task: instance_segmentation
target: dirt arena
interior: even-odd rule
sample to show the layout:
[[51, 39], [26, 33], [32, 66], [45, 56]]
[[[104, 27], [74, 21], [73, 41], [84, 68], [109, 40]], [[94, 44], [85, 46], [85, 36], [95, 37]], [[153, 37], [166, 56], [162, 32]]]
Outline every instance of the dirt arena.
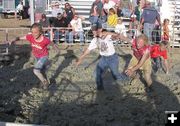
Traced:
[[[0, 63], [0, 121], [7, 122], [38, 124], [44, 124], [54, 126], [164, 126], [166, 116], [165, 111], [171, 111], [180, 110], [180, 61], [179, 56], [180, 52], [180, 48], [170, 49], [170, 60], [172, 68], [171, 67], [170, 75], [165, 75], [163, 72], [153, 75], [153, 83], [155, 87], [155, 92], [153, 95], [149, 95], [145, 92], [144, 85], [139, 78], [133, 80], [130, 85], [122, 86], [116, 84], [108, 70], [104, 75], [105, 91], [98, 92], [95, 87], [94, 72], [97, 61], [88, 67], [88, 64], [94, 61], [98, 56], [97, 50], [91, 53], [78, 68], [74, 68], [74, 62], [80, 55], [87, 46], [81, 46], [76, 45], [66, 49], [60, 44], [59, 46], [61, 50], [58, 55], [54, 50], [50, 50], [50, 59], [51, 65], [47, 73], [48, 77], [53, 83], [48, 90], [44, 90], [38, 87], [39, 83], [38, 79], [33, 74], [32, 69], [32, 65], [30, 62], [30, 48], [28, 44], [18, 45], [17, 46], [18, 51], [13, 54], [12, 61], [11, 63]], [[116, 49], [119, 56], [120, 63], [119, 66], [119, 71], [123, 71], [127, 65], [131, 57], [130, 47], [121, 47], [117, 44]], [[31, 23], [27, 20], [19, 20], [10, 18], [12, 19], [0, 19], [0, 28], [13, 27], [27, 27]]]

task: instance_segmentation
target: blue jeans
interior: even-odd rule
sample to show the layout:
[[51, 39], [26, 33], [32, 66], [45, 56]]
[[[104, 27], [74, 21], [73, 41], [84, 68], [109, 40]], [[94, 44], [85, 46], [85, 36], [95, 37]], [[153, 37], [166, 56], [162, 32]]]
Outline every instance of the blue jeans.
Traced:
[[[54, 42], [57, 43], [59, 42], [61, 37], [62, 37], [63, 33], [61, 31], [55, 30], [54, 33]], [[68, 32], [66, 30], [65, 32], [65, 36], [64, 34], [65, 38], [66, 43], [68, 39], [67, 40], [67, 36]]]
[[153, 62], [152, 64], [153, 64], [152, 68], [153, 66], [153, 71], [156, 73], [158, 70], [163, 68], [162, 65], [162, 61], [160, 57], [156, 57], [158, 58], [152, 58]]
[[154, 29], [155, 25], [153, 24], [148, 23], [144, 23], [144, 34], [148, 37], [148, 41], [151, 42], [148, 44], [151, 44], [152, 40], [152, 33]]
[[[84, 43], [84, 32], [82, 31], [78, 31], [80, 32], [76, 32], [76, 33], [80, 40], [80, 43]], [[68, 38], [69, 43], [73, 43], [74, 33], [75, 32], [69, 32], [69, 40]]]
[[42, 70], [46, 68], [46, 64], [48, 63], [48, 56], [46, 56], [39, 58], [35, 58], [36, 62], [34, 66], [34, 69]]
[[90, 23], [91, 21], [92, 27], [93, 32], [94, 31], [98, 29], [101, 29], [102, 28], [102, 24], [106, 22], [107, 18], [106, 16], [98, 17], [100, 16], [90, 16], [89, 19]]
[[118, 69], [119, 63], [119, 59], [117, 54], [113, 54], [115, 55], [107, 56], [101, 56], [101, 57], [98, 64], [97, 63], [96, 70], [96, 80], [97, 88], [99, 87], [103, 87], [103, 81], [102, 76], [105, 70], [108, 68], [111, 70], [112, 75], [114, 79], [119, 80], [124, 80], [125, 75], [124, 75], [120, 73], [119, 73]]

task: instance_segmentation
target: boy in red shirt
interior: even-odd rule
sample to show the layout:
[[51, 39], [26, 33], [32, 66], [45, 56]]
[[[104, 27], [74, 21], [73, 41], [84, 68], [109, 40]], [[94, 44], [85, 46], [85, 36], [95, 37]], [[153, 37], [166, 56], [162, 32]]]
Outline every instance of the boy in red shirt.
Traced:
[[[169, 72], [169, 67], [167, 59], [167, 50], [166, 50], [168, 46], [168, 43], [166, 41], [162, 41], [159, 45], [157, 44], [152, 46], [151, 49], [151, 54], [153, 69], [155, 73], [159, 70], [157, 69], [162, 69], [164, 65], [164, 69], [167, 75]], [[163, 64], [162, 62], [163, 59]]]
[[18, 37], [13, 41], [11, 41], [11, 43], [20, 40], [26, 40], [30, 42], [32, 49], [32, 53], [35, 58], [36, 62], [34, 66], [33, 72], [39, 79], [42, 83], [43, 88], [46, 89], [48, 87], [49, 83], [46, 77], [43, 72], [44, 68], [46, 68], [48, 61], [48, 48], [47, 48], [50, 43], [55, 49], [58, 49], [58, 47], [47, 38], [43, 36], [43, 31], [41, 25], [37, 23], [35, 23], [31, 26], [31, 30], [32, 34], [27, 34], [26, 36], [22, 37]]

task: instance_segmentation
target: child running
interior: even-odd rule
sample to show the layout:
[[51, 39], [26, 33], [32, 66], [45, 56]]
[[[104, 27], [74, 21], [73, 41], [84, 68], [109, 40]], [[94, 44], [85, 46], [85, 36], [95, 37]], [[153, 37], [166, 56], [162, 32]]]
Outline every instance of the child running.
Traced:
[[47, 89], [49, 85], [49, 81], [48, 80], [44, 74], [43, 72], [47, 65], [48, 61], [48, 48], [47, 48], [50, 43], [56, 50], [59, 50], [57, 46], [52, 42], [50, 42], [50, 40], [44, 36], [43, 35], [43, 30], [40, 24], [36, 23], [34, 23], [31, 27], [31, 34], [27, 34], [26, 36], [22, 37], [16, 37], [16, 39], [15, 40], [10, 42], [10, 45], [13, 42], [20, 40], [26, 40], [30, 42], [32, 49], [32, 53], [36, 60], [33, 71], [34, 73], [42, 83], [42, 85], [41, 85], [43, 89]]
[[137, 70], [139, 70], [143, 72], [144, 76], [144, 78], [147, 84], [146, 91], [148, 93], [153, 91], [152, 86], [152, 80], [151, 76], [152, 68], [150, 54], [150, 45], [148, 43], [148, 39], [146, 35], [142, 34], [133, 39], [133, 40], [125, 38], [125, 39], [121, 37], [120, 39], [123, 39], [130, 43], [132, 42], [133, 57], [132, 58], [129, 65], [127, 70], [125, 72], [128, 76], [133, 77], [136, 75]]
[[[166, 73], [167, 74], [169, 74], [169, 68], [167, 55], [167, 51], [168, 43], [166, 41], [162, 41], [160, 44], [156, 44], [151, 47], [151, 56], [152, 60], [153, 70], [155, 73], [160, 69], [164, 69]], [[162, 62], [163, 60], [163, 64]], [[164, 65], [164, 68], [163, 67]]]
[[113, 76], [117, 81], [118, 84], [122, 84], [122, 80], [123, 81], [125, 82], [126, 76], [120, 73], [119, 74], [118, 68], [119, 64], [119, 60], [118, 56], [115, 52], [115, 50], [112, 40], [111, 42], [111, 38], [116, 38], [113, 33], [107, 32], [98, 31], [97, 33], [97, 37], [93, 38], [89, 46], [80, 57], [76, 63], [76, 67], [77, 66], [82, 62], [86, 55], [88, 55], [91, 51], [92, 50], [98, 48], [99, 50], [100, 56], [101, 56], [98, 63], [96, 67], [96, 78], [97, 90], [104, 90], [103, 81], [103, 80], [102, 76], [106, 69], [110, 69]]

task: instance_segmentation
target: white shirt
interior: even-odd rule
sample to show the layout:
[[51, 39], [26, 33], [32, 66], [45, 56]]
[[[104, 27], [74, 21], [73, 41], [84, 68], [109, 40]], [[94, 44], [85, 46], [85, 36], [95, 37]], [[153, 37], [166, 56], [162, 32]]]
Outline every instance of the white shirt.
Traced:
[[18, 4], [17, 9], [17, 11], [19, 11], [23, 10], [23, 5], [22, 4]]
[[116, 4], [114, 1], [109, 1], [109, 2], [104, 4], [103, 7], [103, 8], [109, 12], [110, 7], [111, 8], [114, 8]]
[[63, 10], [60, 8], [53, 8], [52, 11], [52, 17], [57, 17], [58, 12], [59, 13], [63, 14]]
[[123, 23], [121, 24], [117, 24], [115, 27], [115, 32], [119, 34], [124, 34], [122, 35], [127, 36], [126, 33], [126, 29], [124, 24]]
[[89, 51], [90, 49], [90, 51], [96, 48], [98, 48], [100, 52], [100, 55], [103, 56], [110, 56], [114, 54], [115, 54], [115, 47], [114, 49], [113, 41], [111, 39], [111, 35], [107, 35], [105, 38], [106, 39], [98, 38], [93, 38], [88, 48]]
[[76, 19], [78, 20], [72, 19], [72, 21], [70, 23], [72, 27], [75, 31], [76, 32], [78, 32], [83, 31], [82, 22], [81, 18]]

